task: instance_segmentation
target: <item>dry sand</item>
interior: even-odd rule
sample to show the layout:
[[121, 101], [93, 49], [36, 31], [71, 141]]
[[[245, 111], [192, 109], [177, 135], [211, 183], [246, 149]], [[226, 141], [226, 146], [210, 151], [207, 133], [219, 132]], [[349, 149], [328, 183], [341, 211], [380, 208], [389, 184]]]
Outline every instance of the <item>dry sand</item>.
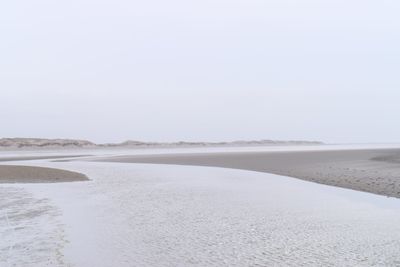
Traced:
[[400, 198], [400, 149], [361, 149], [359, 150], [319, 151], [264, 152], [240, 152], [218, 153], [201, 153], [179, 154], [122, 156], [103, 159], [100, 161], [114, 162], [168, 164], [185, 165], [208, 166], [240, 169], [271, 173], [298, 178], [309, 181], [388, 196]]
[[0, 183], [50, 183], [63, 182], [84, 181], [89, 179], [86, 176], [80, 173], [58, 169], [50, 168], [27, 166], [0, 165]]

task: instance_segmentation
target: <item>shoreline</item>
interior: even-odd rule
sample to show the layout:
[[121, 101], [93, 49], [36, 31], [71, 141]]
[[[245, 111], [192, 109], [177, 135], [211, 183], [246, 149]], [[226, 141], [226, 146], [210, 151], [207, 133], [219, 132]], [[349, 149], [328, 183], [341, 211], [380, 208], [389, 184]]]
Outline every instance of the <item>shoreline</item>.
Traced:
[[[159, 266], [160, 262], [173, 266], [225, 266], [236, 266], [307, 265], [369, 265], [395, 266], [399, 261], [400, 205], [398, 199], [385, 197], [271, 174], [236, 170], [232, 168], [255, 168], [250, 163], [265, 167], [269, 164], [261, 164], [267, 158], [270, 165], [286, 170], [290, 167], [298, 173], [300, 167], [328, 172], [341, 172], [350, 165], [357, 169], [371, 167], [366, 173], [374, 173], [373, 168], [399, 170], [399, 165], [381, 161], [397, 159], [400, 149], [365, 150], [325, 151], [299, 151], [200, 153], [145, 155], [138, 154], [113, 157], [102, 154], [85, 158], [78, 158], [54, 162], [50, 159], [17, 163], [25, 166], [14, 166], [20, 168], [38, 168], [41, 173], [45, 170], [56, 168], [86, 175], [91, 179], [91, 183], [54, 183], [56, 175], [52, 175], [52, 183], [38, 183], [0, 184], [0, 196], [5, 200], [2, 206], [3, 218], [8, 226], [0, 231], [5, 238], [0, 240], [0, 250], [8, 251], [12, 243], [12, 258], [9, 253], [0, 254], [0, 261], [17, 266], [25, 264], [70, 266]], [[176, 161], [176, 157], [193, 160], [200, 156], [210, 167], [211, 163], [232, 164], [231, 168], [209, 168], [186, 166], [116, 163], [122, 159], [130, 161], [146, 158], [156, 159], [163, 158]], [[324, 168], [329, 163], [331, 168]]]
[[0, 162], [4, 162], [21, 161], [39, 160], [54, 159], [73, 158], [75, 158], [91, 156], [92, 155], [64, 155], [52, 156], [49, 155], [45, 156], [14, 156], [0, 157]]
[[187, 153], [117, 156], [97, 159], [93, 161], [131, 163], [185, 165], [215, 167], [238, 169], [276, 174], [327, 185], [334, 186], [391, 197], [400, 198], [400, 164], [398, 164], [400, 157], [400, 149], [371, 149], [349, 150], [303, 151], [244, 152]]
[[[375, 195], [304, 182], [296, 179], [261, 173], [219, 168], [208, 168], [184, 166], [117, 164], [101, 162], [72, 161], [63, 163], [37, 162], [32, 164], [44, 167], [57, 167], [86, 174], [93, 179], [93, 183], [35, 184], [25, 184], [13, 187], [0, 187], [3, 198], [12, 200], [5, 205], [9, 214], [19, 214], [11, 217], [10, 225], [28, 225], [17, 229], [13, 238], [15, 246], [12, 257], [2, 257], [12, 265], [19, 266], [26, 262], [42, 266], [51, 261], [61, 266], [158, 266], [162, 265], [175, 266], [249, 266], [302, 265], [307, 266], [346, 265], [351, 266], [376, 265], [393, 266], [398, 263], [400, 217], [398, 201]], [[8, 248], [7, 239], [1, 239], [0, 248]], [[26, 253], [27, 243], [31, 248], [30, 253]], [[23, 203], [18, 202], [23, 197]]]

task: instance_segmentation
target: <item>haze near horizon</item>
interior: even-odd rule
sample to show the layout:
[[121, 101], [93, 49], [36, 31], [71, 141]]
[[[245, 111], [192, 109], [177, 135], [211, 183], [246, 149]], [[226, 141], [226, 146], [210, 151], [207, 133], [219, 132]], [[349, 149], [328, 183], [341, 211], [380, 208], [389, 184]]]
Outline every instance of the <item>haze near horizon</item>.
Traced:
[[327, 142], [400, 142], [400, 129], [397, 125], [397, 116], [400, 112], [400, 96], [398, 72], [400, 68], [400, 19], [398, 15], [400, 4], [396, 1], [277, 1], [238, 0], [192, 1], [96, 1], [90, 0], [59, 2], [45, 0], [8, 2], [0, 4], [0, 32], [3, 37], [0, 46], [2, 53], [0, 64], [0, 96], [1, 137], [79, 138], [101, 143], [123, 141], [128, 139], [148, 141], [219, 141], [265, 139], [294, 140], [317, 140]]

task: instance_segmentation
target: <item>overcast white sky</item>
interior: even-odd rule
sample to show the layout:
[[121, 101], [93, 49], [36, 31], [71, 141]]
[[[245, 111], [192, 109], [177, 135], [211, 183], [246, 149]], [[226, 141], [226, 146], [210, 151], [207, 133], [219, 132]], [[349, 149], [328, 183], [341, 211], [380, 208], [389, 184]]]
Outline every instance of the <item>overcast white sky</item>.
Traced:
[[111, 142], [129, 139], [150, 141], [264, 139], [304, 139], [331, 142], [400, 142], [399, 116], [400, 112], [400, 2], [395, 0], [206, 0], [197, 1], [177, 0], [148, 0], [144, 1], [120, 0], [73, 0], [65, 1], [43, 0], [16, 0], [0, 2], [0, 137], [59, 137], [88, 139], [98, 142]]

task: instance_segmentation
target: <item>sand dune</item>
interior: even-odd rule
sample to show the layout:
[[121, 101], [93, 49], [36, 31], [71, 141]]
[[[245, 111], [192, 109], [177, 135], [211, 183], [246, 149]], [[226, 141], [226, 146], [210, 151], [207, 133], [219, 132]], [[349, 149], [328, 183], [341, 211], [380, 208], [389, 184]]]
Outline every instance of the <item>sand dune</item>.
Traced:
[[278, 146], [301, 145], [321, 145], [324, 143], [317, 141], [289, 140], [288, 141], [276, 140], [243, 140], [228, 142], [188, 142], [184, 141], [176, 142], [146, 142], [129, 140], [119, 143], [115, 143], [97, 144], [87, 140], [65, 139], [54, 139], [32, 138], [0, 138], [0, 149], [38, 149], [42, 148], [46, 149], [57, 148], [89, 148], [87, 149], [94, 148], [160, 148], [183, 147], [205, 147], [220, 146], [224, 147], [229, 146]]

